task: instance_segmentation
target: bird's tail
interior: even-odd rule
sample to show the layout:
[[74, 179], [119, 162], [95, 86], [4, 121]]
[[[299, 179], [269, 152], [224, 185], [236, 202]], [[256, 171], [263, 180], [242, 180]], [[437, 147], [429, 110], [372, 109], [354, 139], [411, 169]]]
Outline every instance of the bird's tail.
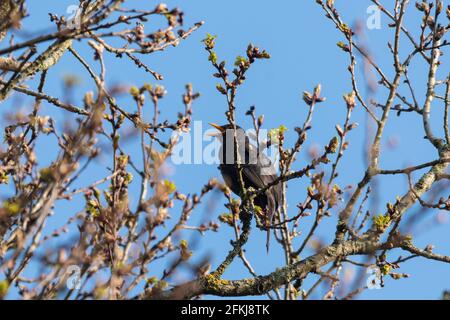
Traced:
[[269, 252], [270, 244], [271, 228], [273, 222], [276, 215], [276, 213], [280, 213], [281, 208], [279, 207], [275, 209], [275, 212], [273, 212], [270, 218], [270, 219], [267, 220], [267, 228], [266, 243], [266, 247], [267, 255]]
[[267, 255], [269, 252], [270, 243], [270, 239], [271, 229], [270, 228], [267, 229], [266, 241], [266, 245]]
[[[266, 243], [266, 250], [267, 254], [269, 253], [270, 243], [271, 229], [272, 231], [271, 226], [274, 219], [275, 213], [274, 211], [271, 215], [270, 219], [267, 220], [267, 226]], [[279, 209], [275, 210], [278, 211], [278, 210]]]

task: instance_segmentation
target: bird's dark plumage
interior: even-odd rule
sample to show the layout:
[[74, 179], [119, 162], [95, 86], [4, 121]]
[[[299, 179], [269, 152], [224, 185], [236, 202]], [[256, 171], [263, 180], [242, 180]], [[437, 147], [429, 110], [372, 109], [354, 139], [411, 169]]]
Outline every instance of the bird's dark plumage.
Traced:
[[[246, 189], [251, 187], [256, 190], [263, 188], [270, 184], [278, 177], [274, 167], [270, 160], [262, 151], [258, 152], [257, 147], [251, 144], [243, 129], [236, 125], [236, 135], [239, 152], [239, 158], [234, 151], [234, 131], [232, 125], [227, 124], [223, 126], [212, 125], [222, 133], [218, 137], [222, 144], [219, 153], [220, 163], [219, 168], [226, 184], [236, 195], [241, 196], [243, 192], [238, 171], [237, 159], [240, 160], [242, 171], [242, 178]], [[258, 195], [254, 199], [254, 205], [258, 206], [262, 210], [267, 226], [272, 222], [275, 213], [281, 205], [282, 193], [282, 187], [280, 183], [271, 187], [263, 193]], [[267, 229], [267, 251], [269, 244], [270, 228]]]

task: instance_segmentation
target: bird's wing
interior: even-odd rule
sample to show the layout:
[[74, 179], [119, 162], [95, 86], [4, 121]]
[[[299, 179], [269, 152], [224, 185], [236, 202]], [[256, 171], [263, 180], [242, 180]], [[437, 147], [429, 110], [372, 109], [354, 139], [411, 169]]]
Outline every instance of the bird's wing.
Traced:
[[[275, 213], [280, 205], [282, 194], [281, 195], [282, 190], [281, 185], [277, 184], [266, 191], [264, 195], [260, 195], [255, 198], [255, 204], [262, 206], [266, 206], [266, 223], [271, 224], [275, 215]], [[243, 178], [246, 182], [246, 184], [249, 184], [258, 188], [263, 188], [265, 187], [277, 178], [277, 175], [272, 175], [262, 174], [260, 166], [254, 165], [245, 165], [242, 170]], [[266, 248], [267, 252], [269, 252], [270, 240], [271, 229], [267, 227]]]
[[[275, 174], [270, 174], [266, 172], [262, 172], [262, 167], [255, 165], [244, 165], [242, 169], [243, 178], [247, 185], [253, 186], [255, 188], [260, 189], [265, 187], [277, 179], [279, 177]], [[264, 193], [268, 197], [272, 197], [273, 202], [273, 210], [276, 210], [280, 204], [282, 193], [281, 183], [273, 186]]]
[[265, 181], [264, 176], [261, 176], [260, 168], [257, 167], [257, 165], [243, 165], [242, 171], [243, 177], [243, 178], [249, 182], [248, 185], [253, 186], [255, 187], [253, 188], [263, 188], [267, 185], [267, 181]]
[[262, 188], [273, 181], [277, 178], [277, 174], [275, 168], [272, 163], [269, 157], [266, 156], [262, 151], [258, 154], [256, 150], [256, 146], [249, 144], [250, 161], [253, 161], [248, 165], [244, 165], [244, 174], [247, 169], [248, 178], [251, 182], [259, 188]]

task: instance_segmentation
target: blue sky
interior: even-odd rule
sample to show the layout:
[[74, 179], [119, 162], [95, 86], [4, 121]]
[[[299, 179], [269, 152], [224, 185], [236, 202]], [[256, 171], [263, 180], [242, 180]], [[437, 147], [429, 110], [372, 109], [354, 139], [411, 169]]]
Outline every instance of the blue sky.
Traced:
[[[286, 143], [293, 143], [296, 136], [293, 127], [303, 124], [307, 109], [300, 96], [303, 90], [311, 91], [320, 82], [327, 101], [317, 107], [306, 150], [313, 145], [324, 146], [335, 133], [334, 125], [344, 122], [346, 108], [341, 97], [352, 90], [348, 70], [349, 58], [335, 44], [343, 38], [314, 1], [235, 1], [198, 1], [167, 1], [168, 7], [179, 6], [185, 13], [186, 27], [204, 19], [205, 25], [177, 47], [142, 58], [144, 62], [164, 76], [164, 80], [160, 82], [169, 92], [161, 103], [162, 115], [173, 119], [182, 108], [181, 99], [185, 84], [192, 83], [195, 90], [201, 92], [201, 98], [195, 102], [193, 119], [199, 121], [225, 123], [226, 100], [214, 89], [218, 80], [212, 77], [213, 69], [209, 63], [201, 41], [207, 33], [218, 35], [216, 49], [219, 59], [232, 63], [237, 55], [243, 55], [249, 42], [265, 49], [273, 56], [270, 60], [258, 61], [251, 69], [237, 96], [237, 111], [238, 123], [248, 129], [251, 125], [250, 119], [243, 114], [251, 105], [255, 105], [258, 113], [265, 115], [265, 127], [271, 128], [282, 124], [289, 128]], [[450, 269], [448, 265], [423, 259], [414, 259], [403, 264], [399, 272], [411, 274], [411, 278], [395, 281], [388, 278], [382, 290], [368, 290], [359, 296], [365, 299], [439, 299], [443, 290], [450, 289]], [[434, 160], [437, 152], [423, 139], [421, 119], [416, 114], [405, 114], [398, 118], [393, 112], [385, 133], [380, 167], [389, 169]], [[363, 108], [357, 106], [353, 120], [361, 125], [349, 134], [350, 146], [342, 161], [337, 182], [343, 187], [361, 180], [364, 171], [363, 150], [366, 130]], [[76, 74], [82, 82], [75, 92], [75, 102], [79, 103], [83, 92], [95, 89], [92, 80], [67, 53], [50, 72], [46, 92], [55, 95], [61, 95], [63, 75]], [[186, 193], [198, 192], [208, 179], [221, 176], [215, 165], [172, 165], [173, 179], [180, 190]], [[419, 248], [433, 242], [438, 253], [450, 255], [450, 243], [448, 239], [449, 223], [436, 224], [437, 212], [428, 212], [417, 227], [418, 233], [413, 239]], [[65, 14], [67, 7], [77, 1], [56, 0], [50, 1], [30, 0], [28, 6], [31, 16], [24, 21], [24, 29], [37, 34], [50, 29], [48, 12]], [[246, 247], [248, 257], [259, 274], [265, 274], [284, 264], [284, 258], [278, 250], [273, 250], [267, 255], [262, 244], [266, 235], [255, 228]], [[381, 29], [370, 30], [364, 27], [365, 40], [377, 62], [391, 77], [392, 59], [386, 42], [392, 38], [392, 29], [387, 27], [387, 18], [383, 16]], [[107, 81], [111, 84], [117, 83], [141, 85], [146, 82], [155, 83], [154, 79], [125, 59], [118, 61], [112, 56], [107, 56]], [[200, 243], [199, 252], [213, 254], [213, 264], [221, 261], [230, 247], [229, 240], [234, 234], [225, 226], [217, 233], [208, 235]], [[377, 206], [380, 213], [387, 201], [395, 202], [395, 196], [403, 194], [407, 188], [405, 176], [379, 178], [380, 200]], [[369, 0], [347, 0], [344, 5], [336, 1], [344, 20], [351, 25], [358, 21], [366, 22]], [[410, 73], [411, 81], [417, 89], [419, 101], [423, 101], [426, 67], [420, 59], [416, 59]], [[65, 202], [58, 205], [50, 226], [59, 226], [80, 206], [82, 197], [71, 203]], [[304, 198], [306, 181], [296, 181], [289, 184], [288, 196], [289, 212], [295, 214], [295, 205]], [[333, 216], [324, 220], [318, 230], [322, 240], [328, 242], [333, 240], [336, 216], [334, 211]], [[109, 164], [106, 157], [97, 162], [95, 167], [84, 175], [80, 183], [88, 183], [104, 176], [102, 169]], [[40, 150], [40, 165], [44, 166], [52, 160], [55, 154], [54, 143], [49, 140]], [[410, 4], [405, 24], [413, 32], [419, 29], [420, 17], [412, 4]], [[249, 276], [239, 260], [225, 274], [226, 278], [241, 278]], [[435, 103], [434, 129], [441, 134], [442, 104]], [[218, 208], [206, 214], [212, 220], [225, 211], [223, 198], [219, 198]], [[449, 56], [444, 56], [439, 76], [441, 80], [448, 72]], [[411, 48], [407, 39], [401, 38], [401, 56], [405, 58]], [[74, 47], [92, 62], [90, 51], [82, 44], [75, 43]], [[300, 230], [307, 232], [313, 220], [312, 216], [301, 221]], [[298, 158], [296, 168], [301, 168], [309, 158], [304, 151]], [[139, 150], [137, 144], [130, 140], [126, 147], [131, 152]], [[386, 91], [380, 88], [375, 97], [381, 102], [386, 96]], [[8, 100], [7, 107], [13, 103], [27, 105], [17, 97]], [[42, 113], [55, 114], [54, 107], [45, 105]], [[194, 221], [202, 218], [204, 209], [199, 209], [193, 216]], [[396, 148], [388, 148], [389, 140], [400, 142]], [[137, 4], [142, 8], [142, 1], [130, 0], [129, 5]], [[315, 277], [305, 280], [305, 288], [309, 287]], [[65, 114], [56, 110], [58, 119], [63, 121]], [[445, 222], [448, 218], [448, 213], [441, 213], [439, 217]], [[162, 266], [157, 266], [153, 273], [160, 275]], [[400, 251], [390, 257], [395, 261]], [[419, 209], [415, 207], [407, 214], [412, 214]], [[154, 2], [144, 1], [152, 8]], [[32, 35], [22, 34], [22, 39]], [[401, 93], [408, 95], [404, 87]], [[127, 110], [134, 108], [130, 103]]]

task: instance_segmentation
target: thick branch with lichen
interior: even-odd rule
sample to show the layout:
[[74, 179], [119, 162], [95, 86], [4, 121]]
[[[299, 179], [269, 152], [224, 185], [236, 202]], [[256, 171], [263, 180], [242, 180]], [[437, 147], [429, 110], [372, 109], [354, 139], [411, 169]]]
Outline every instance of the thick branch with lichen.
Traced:
[[237, 280], [225, 280], [217, 278], [210, 274], [193, 281], [186, 283], [176, 287], [172, 290], [166, 292], [155, 298], [187, 299], [204, 294], [209, 294], [219, 296], [236, 296], [261, 295], [284, 285], [292, 281], [305, 278], [308, 274], [333, 261], [341, 257], [353, 255], [368, 254], [372, 254], [382, 248], [382, 244], [368, 240], [366, 241], [347, 241], [337, 244], [333, 244], [321, 249], [318, 253], [298, 262], [276, 270], [268, 275], [253, 278]]

